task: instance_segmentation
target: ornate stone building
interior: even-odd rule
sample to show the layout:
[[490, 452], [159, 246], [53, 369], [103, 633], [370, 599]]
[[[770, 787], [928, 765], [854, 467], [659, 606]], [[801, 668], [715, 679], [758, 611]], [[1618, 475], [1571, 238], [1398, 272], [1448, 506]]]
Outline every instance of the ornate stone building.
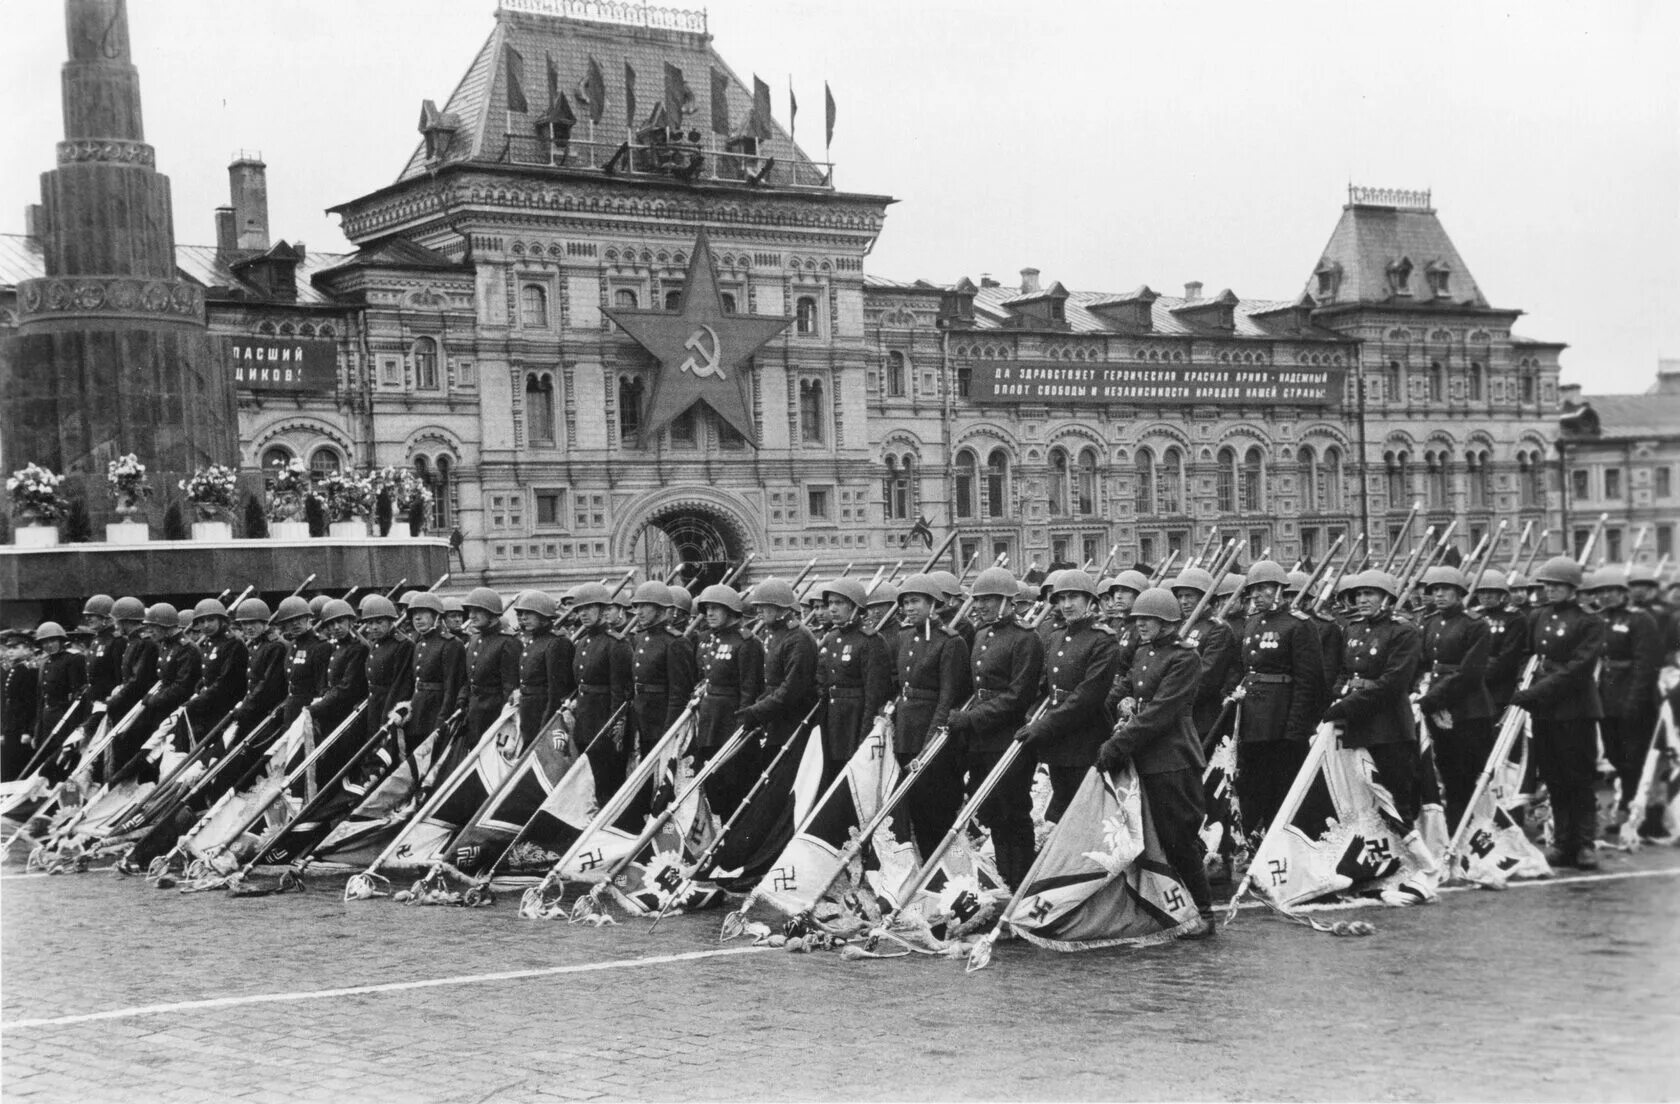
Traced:
[[1612, 561], [1674, 566], [1676, 532], [1680, 527], [1680, 360], [1660, 360], [1655, 382], [1645, 393], [1583, 395], [1579, 384], [1563, 388], [1561, 430], [1556, 442], [1564, 491], [1562, 526], [1573, 550], [1585, 542], [1600, 515], [1607, 515], [1602, 551]]

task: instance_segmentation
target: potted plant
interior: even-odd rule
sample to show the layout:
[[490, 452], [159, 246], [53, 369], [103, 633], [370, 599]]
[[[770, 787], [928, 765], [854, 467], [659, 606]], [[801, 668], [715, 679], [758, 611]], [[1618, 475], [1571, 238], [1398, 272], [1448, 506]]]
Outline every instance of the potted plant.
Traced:
[[108, 543], [121, 544], [143, 543], [149, 540], [149, 527], [142, 521], [137, 520], [141, 500], [151, 496], [152, 492], [146, 466], [139, 461], [136, 453], [129, 453], [109, 462], [107, 466], [107, 487], [120, 521], [106, 525], [106, 539]]
[[272, 484], [267, 494], [266, 512], [269, 523], [269, 534], [273, 539], [283, 541], [304, 541], [311, 536], [306, 518], [306, 502], [311, 493], [310, 472], [301, 459], [294, 458], [289, 461], [276, 461]]
[[[387, 537], [402, 538], [418, 535], [423, 529], [425, 511], [431, 501], [431, 491], [412, 468], [386, 467], [373, 474], [372, 481], [377, 490], [381, 533]], [[420, 526], [416, 528], [414, 520], [418, 512]]]
[[191, 477], [178, 483], [197, 516], [192, 526], [192, 540], [206, 542], [233, 540], [231, 518], [236, 502], [237, 472], [233, 469], [223, 465], [213, 464], [208, 467], [197, 469]]
[[333, 472], [322, 479], [317, 489], [324, 503], [329, 522], [329, 535], [335, 538], [365, 538], [368, 534], [366, 519], [371, 509], [373, 494], [372, 485], [366, 477], [354, 472], [343, 473]]
[[405, 468], [397, 497], [396, 504], [403, 517], [403, 522], [396, 527], [406, 536], [418, 536], [423, 535], [434, 497], [431, 489], [415, 470]]
[[58, 493], [64, 478], [39, 465], [31, 463], [10, 476], [6, 485], [11, 504], [11, 513], [23, 523], [15, 529], [15, 543], [21, 547], [51, 547], [59, 544], [59, 533], [56, 523], [67, 511], [67, 503]]

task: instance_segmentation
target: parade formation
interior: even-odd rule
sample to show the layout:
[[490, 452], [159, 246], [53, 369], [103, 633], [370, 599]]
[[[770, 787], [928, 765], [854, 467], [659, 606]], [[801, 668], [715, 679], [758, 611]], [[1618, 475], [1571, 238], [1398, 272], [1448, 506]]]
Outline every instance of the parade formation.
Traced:
[[765, 577], [746, 587], [747, 560], [703, 588], [684, 585], [692, 565], [638, 583], [633, 568], [558, 595], [476, 588], [459, 600], [428, 590], [305, 597], [307, 583], [275, 604], [228, 590], [183, 609], [133, 596], [87, 598], [80, 624], [8, 631], [3, 656], [5, 854], [51, 874], [105, 871], [130, 885], [255, 897], [346, 878], [344, 898], [519, 909], [521, 916], [595, 924], [720, 908], [723, 935], [861, 958], [940, 953], [984, 967], [999, 937], [1065, 950], [1212, 937], [1250, 892], [1275, 914], [1334, 934], [1368, 934], [1369, 923], [1318, 919], [1315, 903], [1431, 904], [1449, 880], [1494, 888], [1676, 835], [1674, 700], [1680, 681], [1680, 584], [1642, 567], [1545, 554], [1546, 534], [1522, 533], [1496, 565], [1503, 525], [1460, 558], [1448, 528], [1424, 532], [1382, 561], [1364, 555], [1362, 538], [1292, 569], [1263, 556], [1239, 570], [1237, 541], [1210, 537], [1185, 564], [1088, 564], [1018, 578], [1003, 561], [945, 572], [955, 531], [922, 562], [825, 580]]

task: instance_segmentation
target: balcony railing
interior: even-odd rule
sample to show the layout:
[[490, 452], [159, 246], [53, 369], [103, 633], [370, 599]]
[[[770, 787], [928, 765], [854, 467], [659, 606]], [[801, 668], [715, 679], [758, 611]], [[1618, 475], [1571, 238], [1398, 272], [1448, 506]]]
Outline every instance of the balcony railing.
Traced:
[[832, 189], [833, 163], [788, 159], [721, 149], [711, 134], [701, 143], [649, 143], [633, 141], [573, 140], [560, 146], [538, 135], [504, 134], [500, 150], [486, 150], [495, 159], [509, 164], [551, 166], [629, 176], [659, 176], [694, 182], [743, 183], [778, 188]]

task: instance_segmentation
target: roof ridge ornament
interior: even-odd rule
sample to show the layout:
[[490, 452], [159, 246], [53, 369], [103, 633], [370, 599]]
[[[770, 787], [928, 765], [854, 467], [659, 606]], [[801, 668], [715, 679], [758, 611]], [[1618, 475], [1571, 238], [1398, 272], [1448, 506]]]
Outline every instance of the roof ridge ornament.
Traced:
[[1432, 189], [1417, 190], [1361, 186], [1348, 183], [1348, 204], [1358, 206], [1375, 206], [1415, 210], [1432, 210]]
[[703, 34], [709, 34], [707, 12], [618, 0], [498, 0], [498, 11], [504, 11]]

